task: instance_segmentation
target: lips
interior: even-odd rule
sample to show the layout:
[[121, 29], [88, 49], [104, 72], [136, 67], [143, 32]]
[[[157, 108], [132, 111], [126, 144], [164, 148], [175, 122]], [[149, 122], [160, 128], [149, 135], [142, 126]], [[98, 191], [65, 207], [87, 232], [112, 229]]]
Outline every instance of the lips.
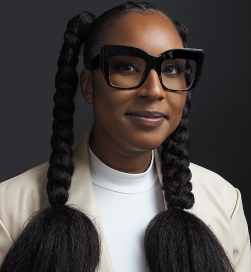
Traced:
[[168, 117], [164, 114], [160, 112], [154, 111], [136, 111], [132, 112], [126, 113], [126, 116], [132, 121], [144, 126], [158, 126], [164, 122], [167, 118]]
[[125, 114], [127, 115], [138, 116], [148, 118], [162, 118], [162, 117], [166, 118], [164, 114], [160, 112], [154, 111], [136, 111], [134, 112], [130, 112]]

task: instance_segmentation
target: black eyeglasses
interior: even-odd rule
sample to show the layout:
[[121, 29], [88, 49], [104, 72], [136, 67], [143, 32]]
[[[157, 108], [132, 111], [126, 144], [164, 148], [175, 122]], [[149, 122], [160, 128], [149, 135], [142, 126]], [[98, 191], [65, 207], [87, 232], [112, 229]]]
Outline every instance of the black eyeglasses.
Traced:
[[119, 89], [134, 89], [140, 87], [146, 79], [151, 69], [154, 69], [158, 74], [162, 87], [165, 89], [176, 91], [182, 90], [186, 91], [194, 88], [198, 81], [201, 74], [204, 54], [202, 49], [183, 48], [181, 49], [172, 49], [164, 52], [158, 56], [152, 56], [148, 54], [143, 50], [135, 47], [118, 45], [106, 45], [101, 48], [100, 54], [93, 58], [90, 63], [90, 69], [97, 69], [100, 65], [106, 81], [109, 86]]

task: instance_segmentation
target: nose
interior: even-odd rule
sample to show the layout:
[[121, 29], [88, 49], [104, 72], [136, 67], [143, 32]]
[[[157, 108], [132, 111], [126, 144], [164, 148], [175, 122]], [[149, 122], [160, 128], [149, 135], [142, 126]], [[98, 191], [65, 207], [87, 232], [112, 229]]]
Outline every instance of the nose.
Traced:
[[161, 100], [165, 99], [166, 94], [164, 89], [162, 87], [159, 77], [157, 73], [154, 69], [151, 69], [145, 81], [139, 89], [138, 91], [138, 95], [142, 98], [147, 98], [153, 100]]

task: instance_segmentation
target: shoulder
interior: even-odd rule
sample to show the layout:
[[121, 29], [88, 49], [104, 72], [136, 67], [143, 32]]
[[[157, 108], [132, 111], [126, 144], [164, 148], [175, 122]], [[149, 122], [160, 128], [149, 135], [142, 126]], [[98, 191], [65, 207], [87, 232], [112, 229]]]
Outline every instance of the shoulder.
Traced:
[[0, 183], [0, 192], [6, 192], [10, 190], [15, 190], [11, 192], [13, 194], [18, 191], [23, 189], [24, 187], [27, 191], [28, 188], [35, 188], [39, 185], [42, 185], [47, 179], [46, 174], [47, 176], [47, 171], [49, 166], [48, 162], [46, 162], [27, 171], [19, 175], [8, 180], [4, 181]]
[[204, 221], [213, 231], [216, 235], [228, 254], [236, 269], [236, 271], [250, 271], [249, 268], [251, 264], [250, 255], [250, 241], [248, 232], [248, 228], [243, 209], [240, 191], [219, 175], [209, 170], [195, 164], [191, 164], [190, 169], [192, 173], [192, 179], [193, 191], [195, 199], [195, 203], [192, 209], [194, 213]]
[[237, 190], [231, 184], [222, 177], [216, 173], [212, 171], [200, 166], [193, 163], [191, 163], [189, 167], [192, 173], [192, 182], [204, 187], [205, 187], [211, 190], [218, 190], [223, 189], [227, 191], [227, 193], [233, 193]]
[[[205, 214], [211, 213], [215, 210], [221, 211], [227, 218], [231, 218], [235, 208], [239, 195], [239, 191], [223, 178], [216, 173], [191, 162], [189, 167], [191, 171], [192, 175], [191, 181], [193, 188], [192, 190], [195, 197], [195, 205], [197, 210], [199, 210]], [[161, 147], [154, 150], [156, 166], [160, 180], [162, 176], [161, 167]]]
[[43, 164], [38, 166], [27, 171], [20, 175], [0, 183], [0, 218], [8, 231], [10, 233], [11, 237], [15, 237], [22, 227], [24, 223], [33, 213], [42, 208], [45, 208], [48, 204], [47, 196], [46, 191], [48, 163]]
[[225, 206], [228, 212], [229, 217], [231, 217], [233, 211], [234, 211], [238, 196], [238, 190], [222, 177], [216, 173], [198, 165], [191, 163], [190, 165], [190, 169], [192, 173], [192, 179], [191, 181], [193, 185], [193, 189], [196, 197], [200, 199], [206, 196], [215, 204], [220, 204], [221, 206]]
[[25, 172], [15, 177], [0, 183], [0, 210], [2, 206], [7, 206], [7, 203], [13, 203], [9, 206], [13, 206], [13, 204], [18, 202], [20, 204], [24, 202], [24, 198], [26, 202], [36, 201], [34, 200], [37, 199], [40, 201], [43, 196], [43, 191], [44, 193], [47, 181], [47, 172], [49, 165], [48, 163], [44, 163]]

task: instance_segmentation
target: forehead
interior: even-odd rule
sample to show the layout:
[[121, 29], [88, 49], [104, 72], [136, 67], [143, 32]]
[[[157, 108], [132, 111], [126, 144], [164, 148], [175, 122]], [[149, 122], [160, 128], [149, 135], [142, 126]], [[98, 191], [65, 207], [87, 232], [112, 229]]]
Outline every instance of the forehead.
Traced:
[[173, 48], [182, 48], [183, 44], [181, 39], [173, 24], [170, 19], [161, 14], [157, 12], [151, 13], [143, 13], [136, 12], [127, 14], [116, 20], [113, 24], [108, 27], [102, 39], [101, 47], [106, 44], [123, 45], [132, 46], [140, 48], [152, 55], [158, 55], [167, 50]]

